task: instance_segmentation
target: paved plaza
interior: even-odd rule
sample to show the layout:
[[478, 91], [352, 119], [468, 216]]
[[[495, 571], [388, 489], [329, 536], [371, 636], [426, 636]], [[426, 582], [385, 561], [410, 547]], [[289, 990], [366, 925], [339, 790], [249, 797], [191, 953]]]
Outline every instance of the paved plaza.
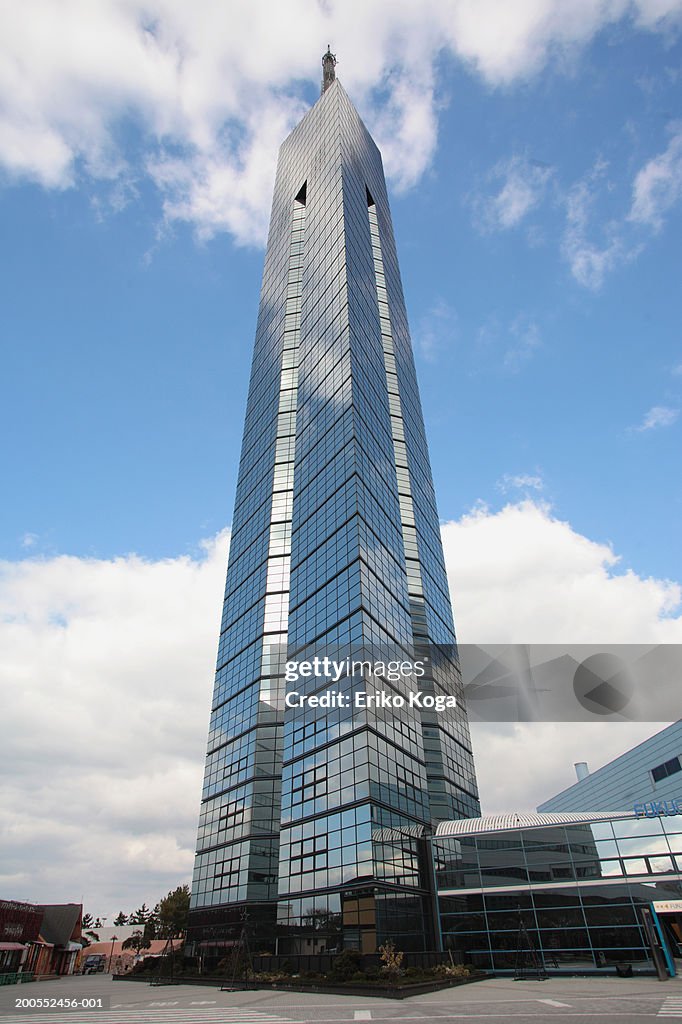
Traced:
[[[184, 985], [153, 987], [143, 983], [113, 982], [110, 976], [65, 977], [60, 980], [0, 988], [0, 1018], [4, 1024], [62, 1024], [65, 1020], [81, 1024], [239, 1024], [354, 1024], [361, 1021], [386, 1022], [488, 1021], [512, 1020], [518, 1023], [546, 1021], [612, 1022], [635, 1022], [682, 1017], [682, 979], [661, 982], [653, 978], [566, 978], [521, 982], [498, 978], [401, 1000], [353, 995], [344, 996], [313, 993], [286, 993], [263, 990], [225, 993], [213, 987]], [[101, 1009], [76, 1008], [68, 1010], [16, 1008], [15, 999], [53, 998], [104, 1002]]]

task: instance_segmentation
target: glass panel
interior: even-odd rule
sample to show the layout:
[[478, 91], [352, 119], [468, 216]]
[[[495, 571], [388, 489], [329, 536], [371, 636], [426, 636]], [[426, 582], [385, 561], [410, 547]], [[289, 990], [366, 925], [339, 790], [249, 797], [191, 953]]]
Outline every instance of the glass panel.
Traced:
[[618, 860], [614, 859], [615, 860], [603, 860], [600, 864], [601, 873], [603, 877], [611, 877], [624, 875], [622, 863]]
[[634, 820], [629, 819], [614, 821], [612, 823], [614, 833], [617, 839], [650, 836], [659, 836], [663, 834], [663, 826], [661, 818], [642, 818]]
[[632, 904], [612, 904], [606, 903], [601, 906], [585, 906], [583, 911], [589, 927], [604, 927], [620, 925], [631, 925], [637, 923], [636, 911]]
[[631, 858], [623, 860], [625, 871], [627, 875], [648, 874], [646, 861], [642, 858]]
[[669, 846], [664, 836], [641, 836], [618, 840], [618, 845], [621, 856], [667, 855], [669, 852]]

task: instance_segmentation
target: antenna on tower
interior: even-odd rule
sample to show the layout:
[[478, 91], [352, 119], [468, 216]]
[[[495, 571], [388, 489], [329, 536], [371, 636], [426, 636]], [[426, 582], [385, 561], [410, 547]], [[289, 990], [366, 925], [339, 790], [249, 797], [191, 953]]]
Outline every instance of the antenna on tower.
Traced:
[[322, 64], [323, 72], [321, 93], [323, 94], [335, 80], [335, 68], [337, 61], [335, 55], [331, 53], [330, 44], [328, 44], [328, 49], [322, 58]]

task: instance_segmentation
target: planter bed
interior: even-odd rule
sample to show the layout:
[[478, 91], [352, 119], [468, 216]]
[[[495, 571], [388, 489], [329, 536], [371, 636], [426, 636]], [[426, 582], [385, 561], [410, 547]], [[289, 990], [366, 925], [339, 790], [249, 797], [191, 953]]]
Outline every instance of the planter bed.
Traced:
[[[247, 985], [242, 982], [235, 982], [234, 990], [286, 991], [303, 993], [308, 992], [339, 995], [360, 994], [366, 996], [401, 999], [447, 988], [452, 988], [483, 980], [489, 975], [483, 974], [475, 974], [468, 978], [456, 979], [440, 979], [432, 981], [424, 981], [395, 986], [365, 983], [334, 984], [321, 981], [312, 981], [308, 984], [302, 984], [293, 979], [291, 984], [261, 981], [254, 981]], [[156, 984], [176, 984], [199, 985], [213, 987], [232, 987], [230, 979], [212, 977], [186, 976], [178, 978], [164, 980]], [[114, 975], [113, 981], [132, 981], [150, 984], [158, 979], [151, 975]]]
[[360, 982], [343, 985], [326, 984], [322, 982], [315, 982], [308, 985], [287, 984], [260, 982], [250, 987], [267, 990], [304, 992], [308, 991], [318, 993], [339, 995], [348, 994], [359, 994], [364, 996], [400, 999], [448, 988], [452, 988], [483, 980], [487, 975], [476, 975], [471, 977], [462, 979], [448, 979], [410, 983], [398, 986], [391, 986], [364, 984]]

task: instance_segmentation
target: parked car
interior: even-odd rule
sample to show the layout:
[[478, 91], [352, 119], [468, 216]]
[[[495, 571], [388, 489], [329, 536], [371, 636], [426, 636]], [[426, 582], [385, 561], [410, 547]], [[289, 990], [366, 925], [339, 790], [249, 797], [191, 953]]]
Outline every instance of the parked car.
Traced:
[[82, 970], [83, 975], [104, 972], [106, 964], [106, 956], [102, 954], [91, 954], [85, 958]]

